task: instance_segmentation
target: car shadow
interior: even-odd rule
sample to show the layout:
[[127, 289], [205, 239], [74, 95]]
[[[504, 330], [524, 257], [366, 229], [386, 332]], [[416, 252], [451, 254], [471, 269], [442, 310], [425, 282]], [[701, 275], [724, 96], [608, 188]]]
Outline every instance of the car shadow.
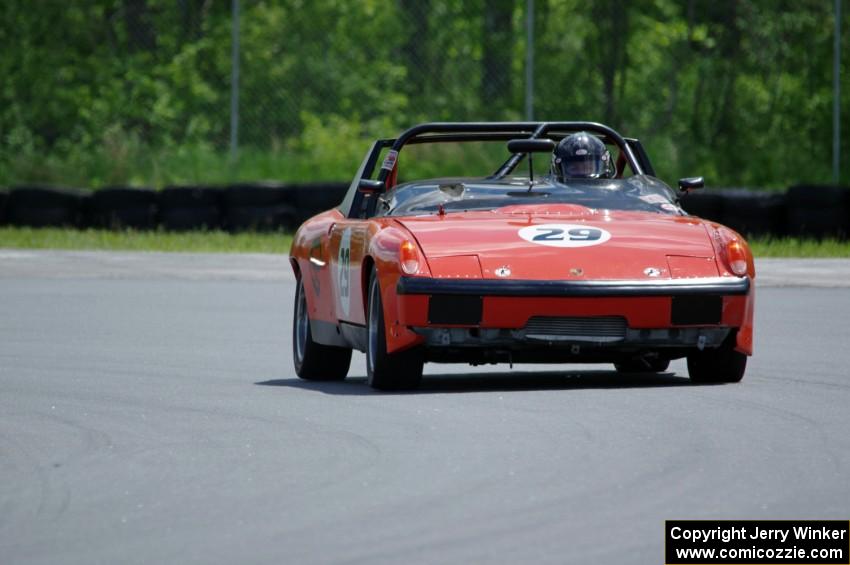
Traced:
[[320, 392], [335, 395], [412, 394], [429, 394], [553, 390], [606, 389], [659, 388], [685, 386], [697, 386], [687, 378], [672, 372], [658, 373], [640, 373], [624, 375], [613, 371], [592, 370], [586, 371], [537, 372], [523, 371], [425, 375], [418, 389], [410, 391], [376, 391], [367, 386], [365, 376], [349, 377], [342, 381], [308, 381], [296, 378], [265, 380], [253, 384], [261, 386], [287, 387]]

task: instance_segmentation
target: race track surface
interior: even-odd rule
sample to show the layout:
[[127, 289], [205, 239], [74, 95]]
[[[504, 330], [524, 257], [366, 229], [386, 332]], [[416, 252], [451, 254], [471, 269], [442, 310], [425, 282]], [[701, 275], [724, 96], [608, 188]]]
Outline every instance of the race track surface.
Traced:
[[[25, 252], [0, 250], [0, 563], [567, 563], [663, 563], [663, 520], [707, 518], [847, 519], [850, 512], [850, 262], [759, 261], [756, 350], [742, 384], [691, 386], [680, 360], [665, 375], [621, 377], [609, 366], [502, 366], [428, 365], [420, 392], [382, 395], [365, 387], [363, 355], [356, 355], [348, 381], [310, 384], [294, 377], [290, 352], [293, 281], [283, 256]], [[794, 287], [789, 272], [809, 286]]]

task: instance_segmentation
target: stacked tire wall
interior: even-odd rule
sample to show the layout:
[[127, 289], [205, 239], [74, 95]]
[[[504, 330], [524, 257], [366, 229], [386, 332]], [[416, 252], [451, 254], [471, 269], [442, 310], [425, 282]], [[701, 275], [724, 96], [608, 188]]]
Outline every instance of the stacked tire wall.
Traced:
[[[159, 191], [144, 187], [110, 186], [94, 191], [42, 185], [23, 185], [0, 191], [0, 225], [39, 227], [61, 227], [181, 231], [197, 230], [262, 231], [292, 231], [307, 219], [340, 203], [348, 188], [348, 183], [310, 183], [290, 184], [271, 182], [259, 182], [217, 186], [193, 185], [169, 186]], [[682, 196], [681, 204], [688, 213], [726, 225], [747, 236], [774, 237], [791, 236], [809, 238], [847, 238], [850, 234], [850, 187], [797, 185], [783, 193], [734, 188], [697, 190]]]
[[25, 227], [72, 227], [79, 228], [184, 231], [206, 230], [253, 231], [294, 231], [305, 219], [340, 204], [348, 188], [348, 183], [287, 184], [271, 182], [259, 182], [217, 186], [195, 185], [168, 186], [158, 191], [148, 187], [107, 186], [94, 191], [43, 185], [23, 185], [0, 191], [0, 224]]
[[827, 238], [846, 239], [850, 233], [850, 187], [799, 185], [790, 188], [784, 193], [743, 189], [732, 189], [698, 190], [682, 196], [681, 205], [688, 213], [723, 224], [747, 236], [778, 237], [789, 236], [820, 239]]

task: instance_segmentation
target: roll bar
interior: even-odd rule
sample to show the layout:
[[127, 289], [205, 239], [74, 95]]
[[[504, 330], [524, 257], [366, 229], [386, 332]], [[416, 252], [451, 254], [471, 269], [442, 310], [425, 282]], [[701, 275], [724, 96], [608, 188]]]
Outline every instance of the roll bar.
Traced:
[[[417, 125], [403, 132], [394, 140], [380, 140], [388, 144], [392, 143], [391, 150], [397, 153], [406, 145], [439, 142], [488, 141], [505, 141], [518, 138], [534, 139], [548, 136], [558, 139], [578, 131], [587, 131], [598, 135], [606, 142], [616, 144], [624, 154], [635, 175], [645, 173], [641, 160], [634, 152], [630, 143], [616, 131], [605, 125], [595, 122], [573, 121], [561, 122], [433, 122]], [[511, 171], [524, 156], [521, 154], [513, 154], [500, 168], [494, 176], [499, 177]], [[391, 172], [383, 167], [376, 180], [385, 181]]]

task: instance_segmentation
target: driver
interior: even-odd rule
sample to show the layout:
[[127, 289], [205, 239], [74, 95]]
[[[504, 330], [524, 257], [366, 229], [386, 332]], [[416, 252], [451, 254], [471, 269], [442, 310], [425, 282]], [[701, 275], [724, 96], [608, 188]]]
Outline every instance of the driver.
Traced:
[[615, 174], [610, 153], [603, 142], [596, 137], [585, 132], [579, 132], [569, 135], [560, 141], [553, 152], [551, 168], [553, 175], [560, 181], [579, 178], [587, 179], [610, 178]]

